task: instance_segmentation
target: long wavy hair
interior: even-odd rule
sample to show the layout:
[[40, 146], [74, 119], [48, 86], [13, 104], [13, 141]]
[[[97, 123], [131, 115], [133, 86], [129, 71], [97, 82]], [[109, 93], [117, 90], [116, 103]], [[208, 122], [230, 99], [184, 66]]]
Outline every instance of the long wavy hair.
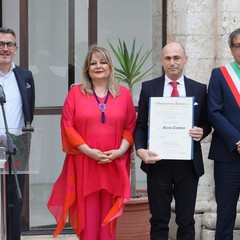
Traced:
[[114, 65], [111, 57], [109, 53], [106, 49], [95, 44], [94, 44], [89, 47], [82, 69], [83, 83], [81, 90], [84, 94], [93, 94], [92, 85], [92, 80], [89, 74], [89, 69], [92, 55], [95, 54], [100, 58], [101, 58], [105, 61], [106, 61], [110, 68], [110, 73], [108, 83], [108, 89], [112, 96], [115, 97], [119, 95], [120, 93], [120, 89], [114, 75]]

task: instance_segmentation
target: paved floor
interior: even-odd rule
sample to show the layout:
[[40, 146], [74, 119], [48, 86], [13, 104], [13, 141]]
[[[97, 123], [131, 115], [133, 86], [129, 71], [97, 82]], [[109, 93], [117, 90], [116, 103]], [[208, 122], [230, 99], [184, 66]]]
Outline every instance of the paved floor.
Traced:
[[52, 240], [54, 239], [59, 240], [63, 240], [67, 239], [68, 240], [77, 240], [78, 238], [74, 235], [61, 235], [56, 238], [51, 237], [53, 236], [45, 235], [40, 235], [42, 236], [37, 235], [35, 236], [23, 236], [22, 235], [21, 240], [39, 240], [37, 239]]
[[[43, 236], [25, 236], [20, 239], [23, 240], [33, 240], [40, 239], [49, 240], [53, 240], [53, 236], [52, 238], [52, 236], [41, 235]], [[54, 238], [54, 239], [59, 240], [66, 240], [64, 239], [71, 240], [77, 240], [77, 237], [72, 235], [61, 235], [56, 238]], [[125, 239], [128, 240], [130, 239]], [[170, 238], [169, 240], [171, 240]]]

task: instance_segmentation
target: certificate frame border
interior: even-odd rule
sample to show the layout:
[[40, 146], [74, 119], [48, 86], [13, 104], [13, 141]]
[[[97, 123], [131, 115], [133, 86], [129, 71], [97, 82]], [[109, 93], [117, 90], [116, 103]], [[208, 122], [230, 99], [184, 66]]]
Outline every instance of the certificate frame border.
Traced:
[[[149, 150], [149, 145], [150, 131], [150, 117], [151, 111], [150, 113], [151, 109], [151, 99], [156, 98], [169, 98], [173, 99], [173, 97], [149, 97], [149, 101], [148, 116], [148, 140], [147, 145], [148, 147], [147, 147]], [[160, 160], [181, 160], [179, 161], [184, 160], [191, 160], [189, 161], [193, 160], [194, 156], [194, 143], [192, 137], [191, 140], [191, 154], [190, 159], [174, 158], [175, 159], [169, 158], [164, 158]], [[193, 96], [188, 96], [184, 97], [177, 97], [180, 98], [187, 98], [192, 99], [192, 117], [191, 115], [192, 121], [192, 128], [194, 125], [194, 111], [195, 101], [195, 97]], [[174, 100], [176, 100], [176, 97], [174, 97]]]

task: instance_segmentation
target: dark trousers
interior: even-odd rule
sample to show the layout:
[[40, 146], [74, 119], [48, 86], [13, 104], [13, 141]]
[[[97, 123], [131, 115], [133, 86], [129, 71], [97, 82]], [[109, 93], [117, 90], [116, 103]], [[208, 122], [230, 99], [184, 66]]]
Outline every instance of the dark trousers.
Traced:
[[195, 236], [195, 226], [194, 215], [196, 198], [198, 182], [199, 178], [194, 169], [192, 161], [170, 160], [162, 160], [150, 166], [149, 172], [147, 175], [147, 180], [150, 211], [152, 216], [150, 220], [151, 226], [150, 235], [152, 240], [168, 240], [169, 227], [168, 226], [171, 215], [171, 203], [174, 196], [175, 202], [176, 222], [178, 226], [177, 235], [177, 240], [194, 240]]
[[[13, 174], [11, 174], [11, 178], [9, 175], [6, 175], [6, 182], [7, 184], [6, 188], [6, 192], [7, 210], [6, 208], [7, 214], [7, 228], [8, 236], [7, 240], [20, 240], [21, 227], [20, 220], [21, 222], [22, 202], [21, 200], [20, 202], [17, 195], [15, 178]], [[17, 176], [22, 196], [23, 196], [25, 175], [23, 174], [18, 174]]]
[[215, 237], [216, 240], [233, 240], [233, 231], [236, 218], [236, 213], [237, 203], [239, 198], [240, 188], [240, 163], [231, 163], [219, 162], [215, 161], [214, 166], [215, 188], [215, 194], [217, 205], [217, 219]]

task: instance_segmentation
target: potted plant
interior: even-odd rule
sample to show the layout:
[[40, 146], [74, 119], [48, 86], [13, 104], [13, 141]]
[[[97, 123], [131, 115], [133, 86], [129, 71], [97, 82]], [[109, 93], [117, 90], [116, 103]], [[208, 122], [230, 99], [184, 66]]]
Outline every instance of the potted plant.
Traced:
[[[117, 240], [131, 239], [146, 240], [149, 238], [149, 219], [150, 215], [148, 205], [148, 200], [147, 196], [143, 197], [139, 197], [139, 193], [136, 189], [136, 171], [135, 156], [133, 151], [131, 158], [130, 177], [131, 191], [131, 199], [125, 206], [124, 212], [118, 221], [117, 232]], [[134, 38], [130, 52], [128, 49], [126, 44], [124, 40], [118, 39], [118, 46], [115, 48], [112, 43], [108, 41], [109, 45], [115, 56], [120, 66], [121, 67], [115, 67], [115, 76], [119, 83], [121, 82], [127, 84], [128, 87], [132, 95], [134, 85], [138, 82], [149, 76], [153, 73], [154, 65], [150, 67], [146, 70], [142, 72], [143, 67], [150, 56], [153, 49], [148, 49], [142, 53], [143, 43], [138, 50], [136, 47], [136, 42]]]
[[[124, 40], [118, 39], [118, 46], [115, 48], [110, 41], [108, 41], [109, 45], [120, 65], [120, 67], [115, 67], [115, 76], [118, 82], [126, 83], [132, 95], [134, 85], [138, 82], [149, 76], [153, 73], [152, 71], [155, 65], [142, 72], [142, 68], [148, 59], [152, 51], [152, 49], [146, 51], [142, 54], [143, 45], [136, 51], [136, 42], [134, 38], [132, 45], [131, 51], [129, 51], [126, 44]], [[131, 197], [133, 198], [137, 197], [136, 186], [136, 174], [135, 159], [134, 154], [132, 154], [131, 161]]]

